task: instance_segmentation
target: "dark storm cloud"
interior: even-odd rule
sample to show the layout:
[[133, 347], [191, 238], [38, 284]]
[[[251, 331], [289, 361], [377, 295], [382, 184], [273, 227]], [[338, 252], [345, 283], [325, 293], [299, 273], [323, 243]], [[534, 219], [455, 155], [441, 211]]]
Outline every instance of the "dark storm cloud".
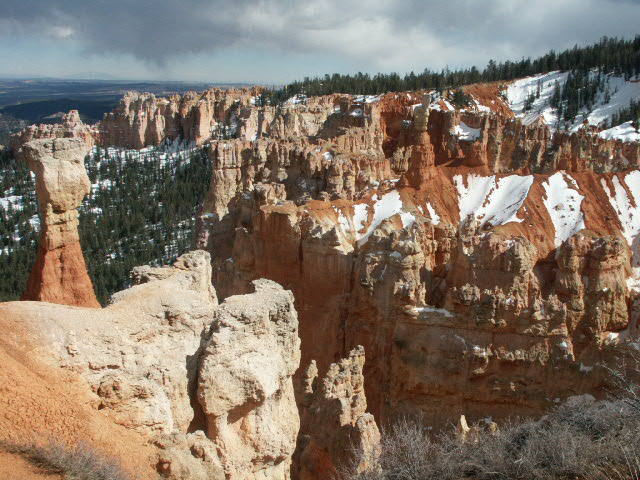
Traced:
[[631, 37], [640, 31], [640, 0], [439, 0], [427, 2], [423, 0], [261, 0], [257, 1], [235, 0], [108, 0], [3, 0], [1, 26], [5, 32], [22, 35], [40, 35], [48, 41], [74, 40], [91, 53], [130, 54], [140, 59], [160, 63], [186, 53], [204, 53], [233, 48], [267, 51], [335, 55], [351, 61], [361, 69], [405, 70], [420, 65], [437, 67], [482, 64], [490, 58], [502, 59], [540, 54], [551, 48], [562, 49], [577, 43], [594, 42], [603, 35]]

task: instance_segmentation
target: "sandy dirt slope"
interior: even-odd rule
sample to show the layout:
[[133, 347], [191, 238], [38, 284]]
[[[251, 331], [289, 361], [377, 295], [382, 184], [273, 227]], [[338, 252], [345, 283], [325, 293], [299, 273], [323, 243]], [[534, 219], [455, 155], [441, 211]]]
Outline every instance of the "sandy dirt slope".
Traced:
[[[0, 316], [0, 328], [3, 333], [0, 337], [0, 441], [23, 443], [30, 442], [43, 443], [51, 439], [73, 443], [83, 440], [105, 455], [120, 458], [124, 466], [142, 479], [156, 478], [151, 465], [152, 451], [143, 437], [113, 423], [102, 411], [98, 411], [86, 384], [73, 374], [39, 362], [41, 347], [34, 341], [34, 336]], [[58, 478], [54, 476], [39, 475], [18, 457], [4, 453], [0, 455], [0, 478]]]

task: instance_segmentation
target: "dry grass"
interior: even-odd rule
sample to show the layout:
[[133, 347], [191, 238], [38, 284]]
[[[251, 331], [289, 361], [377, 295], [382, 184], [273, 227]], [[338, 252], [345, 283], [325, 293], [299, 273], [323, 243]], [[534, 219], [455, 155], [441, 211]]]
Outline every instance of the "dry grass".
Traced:
[[456, 480], [463, 479], [486, 480], [553, 480], [557, 479], [612, 480], [640, 480], [640, 412], [634, 403], [624, 399], [597, 402], [589, 399], [579, 399], [565, 404], [539, 420], [516, 422], [502, 426], [497, 432], [480, 431], [475, 442], [463, 442], [454, 432], [433, 437], [419, 422], [404, 420], [384, 431], [379, 460], [369, 471], [358, 473], [347, 470], [341, 473], [343, 478], [349, 480]]
[[34, 465], [45, 471], [62, 475], [68, 480], [134, 480], [134, 478], [125, 471], [117, 460], [104, 456], [83, 441], [71, 446], [51, 439], [46, 445], [26, 444], [19, 444], [1, 443], [0, 448], [4, 451], [21, 456]]

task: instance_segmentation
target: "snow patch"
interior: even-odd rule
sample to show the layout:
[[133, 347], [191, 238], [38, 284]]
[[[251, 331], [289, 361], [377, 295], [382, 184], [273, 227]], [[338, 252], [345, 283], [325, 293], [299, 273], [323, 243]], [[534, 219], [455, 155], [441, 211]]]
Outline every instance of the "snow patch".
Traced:
[[599, 137], [606, 139], [618, 139], [624, 142], [640, 142], [640, 132], [634, 128], [631, 121], [622, 124], [609, 129], [603, 131], [599, 133]]
[[421, 307], [413, 307], [413, 310], [418, 313], [434, 313], [442, 315], [448, 318], [453, 318], [454, 314], [447, 310], [443, 308], [438, 308], [430, 306], [423, 306]]
[[[415, 216], [407, 212], [403, 212], [403, 203], [400, 197], [399, 191], [395, 190], [383, 195], [379, 200], [376, 194], [372, 199], [376, 202], [373, 206], [374, 211], [373, 218], [369, 227], [364, 233], [358, 233], [356, 237], [359, 246], [363, 245], [376, 228], [385, 220], [397, 214], [401, 214], [401, 220], [404, 228], [410, 227], [415, 221]], [[367, 218], [367, 210], [362, 204], [354, 206], [355, 215], [354, 222], [356, 225], [356, 231], [360, 232]]]
[[557, 172], [550, 176], [547, 181], [542, 184], [547, 196], [543, 200], [544, 204], [552, 220], [555, 231], [555, 244], [556, 248], [576, 233], [585, 228], [584, 219], [584, 215], [580, 207], [584, 197], [577, 192], [577, 184], [574, 179], [564, 172]]
[[[640, 171], [634, 170], [626, 175], [622, 183], [617, 176], [613, 176], [611, 180], [615, 191], [612, 192], [604, 178], [601, 179], [601, 184], [608, 197], [610, 204], [616, 213], [622, 226], [622, 232], [632, 252], [632, 276], [627, 282], [628, 289], [640, 291], [640, 245], [638, 245], [640, 230]], [[629, 198], [625, 185], [633, 198]]]
[[459, 205], [460, 221], [462, 222], [470, 216], [479, 221], [481, 227], [487, 223], [496, 226], [512, 222], [523, 222], [516, 215], [527, 196], [533, 181], [533, 175], [522, 176], [516, 175], [505, 176], [497, 180], [495, 176], [483, 177], [472, 174], [467, 176], [466, 187], [461, 174], [454, 176], [453, 180], [459, 195]]
[[356, 232], [360, 232], [364, 227], [368, 217], [368, 213], [369, 205], [365, 204], [358, 204], [354, 206], [354, 215], [353, 219]]
[[475, 141], [480, 137], [481, 133], [481, 129], [478, 129], [470, 127], [466, 124], [460, 120], [460, 124], [454, 127], [453, 132], [460, 140], [471, 141]]
[[[556, 71], [544, 74], [528, 77], [515, 81], [508, 86], [506, 93], [508, 104], [517, 117], [527, 117], [530, 123], [531, 123], [540, 116], [554, 129], [558, 122], [558, 115], [557, 110], [550, 107], [550, 102], [555, 90], [556, 81], [561, 90], [566, 81], [569, 73]], [[530, 111], [525, 111], [525, 105], [529, 96], [537, 94], [540, 87], [540, 96], [534, 100]], [[536, 117], [529, 117], [530, 112], [535, 112]]]
[[436, 225], [440, 223], [440, 217], [436, 212], [432, 205], [428, 202], [427, 201], [426, 206], [426, 207], [433, 224]]
[[334, 206], [333, 208], [336, 213], [338, 213], [338, 222], [341, 228], [344, 232], [348, 232], [351, 228], [348, 221], [347, 217], [345, 216], [341, 210]]

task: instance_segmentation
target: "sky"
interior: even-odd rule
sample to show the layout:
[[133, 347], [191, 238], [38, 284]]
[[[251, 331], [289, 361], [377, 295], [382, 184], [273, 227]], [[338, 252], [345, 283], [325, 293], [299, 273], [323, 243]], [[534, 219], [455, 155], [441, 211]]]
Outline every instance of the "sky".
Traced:
[[236, 82], [277, 85], [305, 77], [328, 73], [383, 72], [419, 72], [427, 68], [433, 69], [484, 66], [490, 59], [501, 60], [535, 57], [553, 49], [558, 50], [596, 42], [603, 36], [632, 38], [640, 32], [640, 0], [254, 0], [0, 0], [0, 75], [34, 76], [39, 75], [69, 78], [90, 76], [113, 79], [176, 80], [229, 83]]

